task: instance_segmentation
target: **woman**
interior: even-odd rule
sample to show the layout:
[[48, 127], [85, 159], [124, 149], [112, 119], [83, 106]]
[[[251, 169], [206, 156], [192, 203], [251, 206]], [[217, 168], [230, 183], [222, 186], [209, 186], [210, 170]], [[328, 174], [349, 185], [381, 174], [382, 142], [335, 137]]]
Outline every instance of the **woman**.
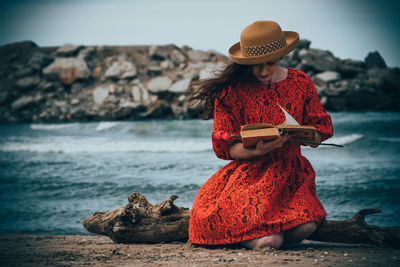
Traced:
[[212, 137], [214, 151], [219, 158], [233, 160], [217, 172], [202, 186], [197, 195], [192, 208], [189, 229], [189, 239], [191, 243], [209, 245], [240, 243], [249, 248], [273, 247], [278, 248], [284, 243], [298, 242], [310, 236], [327, 214], [316, 196], [315, 173], [309, 161], [302, 156], [299, 143], [287, 142], [290, 136], [285, 135], [273, 141], [267, 142], [259, 141], [254, 149], [243, 148], [242, 143], [232, 141], [231, 134], [239, 134], [241, 124], [268, 123], [275, 125], [287, 122], [288, 116], [294, 118], [299, 124], [316, 126], [319, 141], [323, 141], [332, 136], [333, 132], [330, 116], [324, 111], [312, 81], [304, 72], [293, 69], [286, 69], [279, 66], [279, 59], [295, 48], [300, 37], [296, 32], [282, 31], [279, 25], [272, 21], [258, 21], [244, 28], [241, 34], [241, 40], [230, 48], [229, 55], [233, 62], [216, 78], [197, 81], [190, 91], [190, 101], [201, 101], [205, 108], [204, 116], [209, 119], [214, 112], [214, 123]]

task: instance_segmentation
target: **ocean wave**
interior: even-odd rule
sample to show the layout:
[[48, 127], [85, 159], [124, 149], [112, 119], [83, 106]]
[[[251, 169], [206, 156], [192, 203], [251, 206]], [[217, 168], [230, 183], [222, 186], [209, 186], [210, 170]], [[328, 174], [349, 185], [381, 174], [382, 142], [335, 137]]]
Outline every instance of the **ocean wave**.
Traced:
[[[363, 135], [359, 134], [353, 134], [349, 135], [341, 136], [337, 137], [333, 137], [321, 143], [330, 143], [344, 146], [352, 144], [352, 143], [356, 142], [362, 138], [363, 138]], [[317, 148], [335, 148], [335, 146], [327, 146], [322, 145]], [[311, 148], [309, 147], [302, 147], [306, 149]]]
[[336, 137], [335, 136], [330, 139], [329, 138], [329, 143], [333, 143], [341, 145], [348, 145], [353, 143], [357, 141], [362, 138], [363, 138], [363, 135], [359, 134], [352, 134], [344, 136]]
[[11, 152], [23, 152], [50, 153], [104, 153], [127, 152], [151, 152], [155, 153], [166, 152], [196, 152], [211, 151], [211, 142], [208, 140], [182, 140], [178, 141], [174, 140], [167, 140], [163, 141], [157, 140], [108, 140], [104, 138], [92, 138], [85, 140], [78, 140], [74, 139], [66, 140], [57, 139], [49, 140], [42, 140], [42, 142], [32, 143], [8, 142], [0, 145], [0, 151]]
[[60, 130], [68, 128], [76, 127], [80, 123], [59, 123], [55, 124], [31, 124], [30, 127], [33, 130], [45, 130], [49, 131]]
[[[322, 143], [331, 143], [344, 146], [349, 145], [363, 138], [363, 135], [359, 134], [350, 134], [352, 135], [348, 135], [336, 137], [335, 136], [331, 138], [324, 142]], [[329, 146], [322, 146], [320, 147], [325, 147], [327, 148]]]
[[117, 122], [101, 122], [97, 125], [96, 130], [97, 131], [101, 131], [110, 129], [115, 127], [120, 124]]

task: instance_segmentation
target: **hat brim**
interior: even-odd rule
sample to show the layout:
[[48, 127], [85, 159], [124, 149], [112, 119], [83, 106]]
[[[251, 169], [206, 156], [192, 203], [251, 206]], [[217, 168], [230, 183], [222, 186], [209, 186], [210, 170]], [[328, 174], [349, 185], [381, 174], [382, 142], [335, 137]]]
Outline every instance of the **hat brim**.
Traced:
[[251, 65], [264, 63], [268, 61], [274, 61], [278, 60], [282, 57], [290, 52], [295, 49], [299, 41], [299, 35], [297, 32], [289, 31], [284, 31], [285, 36], [286, 40], [287, 46], [274, 52], [263, 55], [255, 56], [244, 56], [240, 48], [240, 42], [233, 45], [229, 50], [229, 56], [232, 61], [238, 64], [243, 65]]

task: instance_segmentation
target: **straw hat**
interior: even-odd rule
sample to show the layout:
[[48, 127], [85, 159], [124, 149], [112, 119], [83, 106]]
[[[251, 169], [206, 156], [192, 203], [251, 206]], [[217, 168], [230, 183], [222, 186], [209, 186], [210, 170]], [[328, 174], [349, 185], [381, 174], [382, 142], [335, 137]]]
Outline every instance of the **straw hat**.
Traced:
[[259, 64], [270, 61], [276, 61], [293, 50], [297, 45], [299, 40], [299, 36], [297, 32], [289, 31], [282, 31], [278, 23], [271, 21], [256, 21], [245, 28], [241, 33], [240, 41], [232, 46], [229, 50], [229, 55], [232, 61], [238, 64], [247, 65]]

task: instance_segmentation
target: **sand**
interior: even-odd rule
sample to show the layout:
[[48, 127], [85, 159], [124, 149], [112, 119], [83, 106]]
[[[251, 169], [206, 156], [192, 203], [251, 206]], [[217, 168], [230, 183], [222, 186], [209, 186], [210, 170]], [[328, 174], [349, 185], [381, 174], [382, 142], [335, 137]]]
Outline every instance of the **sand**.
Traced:
[[305, 241], [301, 244], [286, 246], [278, 250], [269, 249], [255, 250], [248, 250], [241, 248], [208, 248], [200, 247], [187, 243], [151, 244], [116, 244], [107, 237], [87, 235], [43, 235], [21, 234], [0, 234], [0, 266], [85, 266], [89, 265], [100, 266], [229, 266], [361, 266], [400, 266], [400, 249], [381, 248], [365, 245], [356, 245], [325, 243]]

